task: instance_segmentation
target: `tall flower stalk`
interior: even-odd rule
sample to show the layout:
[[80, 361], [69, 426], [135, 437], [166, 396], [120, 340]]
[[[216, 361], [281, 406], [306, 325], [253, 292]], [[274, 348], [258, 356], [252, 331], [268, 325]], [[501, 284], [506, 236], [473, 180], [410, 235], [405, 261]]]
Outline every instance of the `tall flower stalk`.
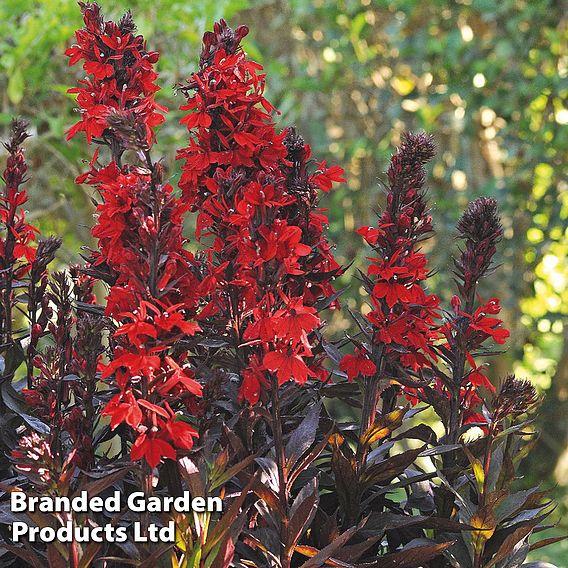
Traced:
[[[343, 358], [340, 366], [350, 380], [363, 377], [363, 407], [360, 428], [361, 437], [374, 424], [380, 396], [392, 380], [407, 382], [411, 375], [419, 376], [423, 368], [436, 357], [433, 345], [438, 336], [435, 323], [438, 318], [439, 299], [426, 291], [425, 282], [429, 275], [426, 256], [420, 250], [420, 244], [431, 235], [432, 223], [427, 207], [424, 189], [426, 175], [424, 166], [434, 155], [435, 149], [431, 136], [423, 134], [405, 134], [401, 144], [393, 156], [387, 173], [386, 204], [376, 227], [365, 226], [357, 230], [374, 250], [366, 275], [361, 275], [365, 288], [369, 295], [371, 309], [365, 317], [367, 323], [362, 327], [363, 341], [355, 339], [356, 353]], [[394, 401], [384, 403], [386, 413]]]
[[77, 43], [67, 51], [71, 64], [81, 61], [88, 78], [79, 82], [81, 86], [70, 91], [77, 94], [81, 119], [69, 132], [69, 137], [84, 131], [88, 142], [95, 142], [110, 149], [110, 162], [102, 163], [97, 149], [89, 170], [77, 180], [94, 186], [101, 199], [97, 207], [97, 223], [92, 231], [99, 248], [90, 255], [87, 273], [107, 283], [109, 287], [105, 312], [116, 324], [112, 337], [112, 356], [109, 364], [99, 364], [103, 379], [111, 380], [118, 390], [102, 412], [110, 417], [113, 430], [124, 422], [132, 434], [131, 459], [144, 459], [150, 469], [166, 458], [175, 459], [179, 451], [184, 452], [191, 448], [198, 431], [176, 410], [184, 393], [201, 394], [201, 386], [195, 379], [186, 350], [176, 348], [183, 339], [194, 334], [200, 327], [190, 320], [195, 309], [197, 285], [190, 271], [192, 256], [186, 249], [183, 234], [183, 215], [187, 208], [173, 193], [173, 189], [164, 179], [162, 163], [151, 158], [155, 139], [154, 128], [163, 121], [166, 109], [155, 101], [157, 52], [147, 51], [144, 37], [136, 34], [134, 22], [129, 12], [117, 23], [104, 20], [97, 4], [81, 4], [85, 26], [76, 33]]
[[[18, 119], [12, 122], [10, 140], [3, 144], [8, 153], [7, 163], [3, 174], [4, 190], [0, 198], [0, 292], [2, 299], [2, 307], [0, 311], [0, 351], [7, 353], [18, 343], [25, 354], [27, 387], [31, 387], [33, 382], [34, 368], [33, 362], [39, 340], [46, 332], [51, 311], [46, 293], [48, 285], [47, 267], [54, 259], [61, 242], [58, 238], [50, 237], [35, 244], [38, 231], [34, 226], [26, 222], [24, 207], [28, 198], [23, 185], [26, 181], [27, 165], [24, 154], [23, 143], [29, 136], [27, 131], [28, 125], [25, 121]], [[14, 319], [17, 314], [23, 314], [29, 331], [22, 335], [21, 331], [14, 335], [13, 327]], [[10, 383], [13, 376], [13, 371], [2, 378]], [[24, 345], [23, 338], [28, 338]]]
[[282, 565], [289, 566], [291, 552], [286, 550], [289, 490], [285, 460], [279, 388], [290, 380], [303, 385], [309, 378], [326, 379], [328, 375], [323, 366], [325, 355], [319, 347], [315, 332], [325, 324], [318, 314], [320, 307], [337, 305], [332, 280], [341, 272], [324, 233], [328, 220], [318, 206], [319, 194], [330, 190], [333, 182], [344, 182], [340, 167], [312, 162], [310, 148], [292, 127], [278, 134], [272, 118], [273, 106], [264, 98], [265, 79], [261, 66], [247, 57], [239, 46], [248, 29], [242, 25], [233, 31], [222, 19], [204, 37], [199, 69], [180, 89], [189, 100], [181, 109], [190, 111], [182, 120], [190, 132], [189, 145], [179, 153], [183, 172], [180, 182], [184, 203], [197, 212], [196, 235], [202, 244], [200, 293], [206, 304], [198, 317], [205, 337], [224, 339], [232, 354], [232, 364], [225, 360], [221, 364], [226, 372], [235, 372], [240, 380], [240, 398], [252, 405], [271, 402], [271, 421], [279, 479], [279, 498], [283, 512], [281, 525]]
[[472, 422], [485, 423], [485, 419], [476, 409], [481, 402], [476, 392], [477, 387], [483, 387], [490, 391], [496, 390], [484, 373], [484, 366], [478, 366], [475, 359], [483, 348], [487, 350], [486, 343], [503, 344], [509, 335], [508, 331], [502, 327], [502, 321], [495, 317], [500, 311], [500, 304], [497, 298], [484, 302], [476, 299], [476, 291], [479, 280], [491, 273], [493, 258], [496, 252], [496, 246], [501, 239], [503, 230], [497, 211], [497, 202], [491, 198], [480, 198], [470, 203], [457, 225], [459, 236], [464, 244], [459, 256], [454, 260], [456, 281], [459, 294], [452, 299], [453, 312], [442, 327], [442, 332], [446, 342], [439, 348], [450, 366], [451, 380], [446, 382], [445, 386], [448, 390], [450, 404], [448, 417], [446, 423], [448, 441], [455, 444], [461, 435], [464, 422]]
[[8, 154], [6, 166], [2, 177], [4, 184], [3, 191], [0, 197], [0, 221], [2, 230], [0, 241], [0, 291], [2, 295], [2, 308], [0, 320], [0, 345], [6, 345], [11, 344], [13, 339], [13, 311], [16, 300], [15, 284], [29, 273], [36, 249], [33, 245], [36, 238], [37, 229], [26, 222], [22, 206], [27, 202], [27, 194], [23, 186], [26, 180], [26, 173], [28, 168], [24, 155], [23, 142], [28, 138], [27, 123], [21, 120], [14, 120], [11, 126], [10, 139], [3, 144]]

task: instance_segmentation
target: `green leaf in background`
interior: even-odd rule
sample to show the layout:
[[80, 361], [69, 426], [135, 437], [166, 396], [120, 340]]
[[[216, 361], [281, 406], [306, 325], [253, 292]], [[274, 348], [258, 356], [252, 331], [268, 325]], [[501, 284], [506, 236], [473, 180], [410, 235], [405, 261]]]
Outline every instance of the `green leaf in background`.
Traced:
[[24, 89], [25, 85], [24, 80], [24, 76], [22, 71], [19, 67], [11, 72], [8, 82], [7, 92], [10, 102], [16, 105], [22, 100], [24, 93]]

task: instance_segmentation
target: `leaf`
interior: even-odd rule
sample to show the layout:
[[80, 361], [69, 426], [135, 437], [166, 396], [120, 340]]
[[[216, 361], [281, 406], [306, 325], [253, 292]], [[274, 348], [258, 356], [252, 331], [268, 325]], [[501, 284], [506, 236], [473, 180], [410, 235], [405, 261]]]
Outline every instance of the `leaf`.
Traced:
[[316, 445], [304, 458], [300, 459], [295, 468], [290, 473], [288, 480], [288, 489], [291, 489], [298, 476], [306, 470], [309, 466], [323, 451], [326, 447], [332, 434], [333, 430], [330, 430], [324, 437], [321, 442]]
[[83, 551], [79, 564], [79, 568], [89, 568], [92, 566], [96, 556], [102, 547], [102, 543], [94, 542], [90, 542], [87, 546]]
[[479, 494], [482, 495], [485, 489], [485, 473], [483, 465], [479, 459], [475, 458], [468, 448], [464, 446], [463, 450], [471, 464]]
[[365, 447], [369, 447], [374, 443], [384, 439], [394, 430], [401, 426], [407, 408], [398, 408], [387, 414], [379, 417], [375, 423], [361, 436], [361, 444]]
[[536, 550], [555, 543], [563, 541], [568, 539], [568, 535], [563, 536], [546, 538], [531, 544], [530, 547], [530, 551]]
[[206, 492], [205, 486], [199, 467], [190, 458], [186, 456], [178, 460], [180, 472], [187, 483], [190, 491], [193, 496], [197, 496], [206, 497]]
[[230, 480], [247, 467], [256, 459], [256, 455], [249, 455], [244, 459], [240, 462], [234, 465], [222, 473], [216, 476], [211, 478], [209, 482], [210, 491], [211, 491], [226, 484]]
[[321, 408], [321, 401], [311, 407], [298, 427], [294, 431], [287, 443], [285, 450], [285, 454], [287, 459], [287, 468], [290, 469], [303, 454], [311, 447], [314, 442], [318, 427]]
[[[329, 296], [324, 299], [320, 300], [314, 304], [314, 306], [318, 312], [319, 312], [327, 308], [343, 294], [350, 286], [346, 286], [346, 287], [335, 292]], [[343, 267], [343, 271], [347, 270], [348, 267]]]
[[68, 560], [62, 557], [54, 545], [48, 544], [47, 547], [47, 556], [48, 564], [50, 568], [68, 568]]
[[319, 501], [319, 497], [317, 483], [317, 479], [313, 478], [309, 484], [303, 487], [294, 501], [290, 510], [290, 518], [288, 528], [288, 541], [286, 544], [286, 553], [290, 559], [296, 546], [302, 535], [308, 527], [312, 520], [316, 512]]
[[[392, 438], [395, 441], [403, 439], [417, 439], [430, 444], [437, 444], [437, 437], [435, 433], [431, 427], [426, 424], [421, 423], [403, 432]], [[459, 444], [458, 447], [462, 447]]]
[[463, 531], [473, 530], [473, 526], [452, 520], [438, 517], [419, 515], [408, 515], [392, 513], [379, 513], [372, 515], [367, 523], [366, 528], [373, 531], [382, 533], [387, 530], [394, 529], [400, 529], [408, 527], [417, 527], [427, 529], [433, 529], [458, 532]]
[[494, 512], [497, 522], [500, 522], [519, 511], [527, 501], [529, 497], [538, 491], [538, 486], [530, 489], [517, 492], [506, 496], [496, 507]]
[[337, 552], [335, 556], [337, 559], [345, 562], [349, 561], [352, 562], [356, 561], [374, 545], [382, 539], [384, 533], [380, 533], [372, 536], [360, 543], [352, 545], [347, 545]]
[[209, 348], [219, 348], [224, 347], [230, 345], [227, 341], [219, 339], [209, 338], [211, 339], [204, 339], [199, 342], [198, 345], [201, 346]]
[[153, 552], [150, 556], [146, 557], [143, 562], [136, 561], [135, 565], [139, 568], [156, 568], [158, 559], [173, 547], [173, 544], [170, 544], [164, 547], [159, 548]]
[[18, 415], [33, 429], [42, 434], [46, 435], [50, 433], [50, 427], [38, 419], [26, 413], [26, 410], [23, 401], [22, 396], [13, 388], [12, 384], [6, 381], [1, 384], [1, 391], [2, 399], [8, 408]]
[[272, 489], [277, 493], [279, 489], [279, 476], [278, 467], [276, 463], [273, 459], [269, 458], [259, 457], [254, 460], [259, 464], [266, 475], [267, 475], [269, 483]]
[[462, 444], [449, 444], [447, 445], [441, 445], [430, 448], [420, 453], [418, 457], [423, 457], [439, 455], [462, 448]]
[[[300, 545], [296, 547], [295, 551], [307, 557], [312, 558], [316, 556], [320, 551], [312, 546]], [[323, 562], [325, 565], [330, 566], [337, 568], [354, 568], [352, 564], [347, 563], [334, 558], [329, 558]]]
[[344, 532], [336, 538], [328, 545], [322, 549], [314, 556], [304, 563], [302, 564], [300, 568], [318, 568], [327, 562], [326, 561], [332, 558], [332, 556], [346, 544], [350, 539], [361, 527], [365, 523], [361, 523], [359, 526], [352, 527]]
[[9, 344], [9, 346], [5, 352], [5, 358], [3, 359], [4, 365], [4, 369], [3, 374], [7, 377], [13, 376], [20, 365], [24, 361], [25, 357], [25, 353], [19, 341], [14, 341], [13, 343]]
[[83, 484], [82, 489], [88, 492], [89, 497], [93, 497], [104, 491], [106, 489], [111, 486], [116, 482], [122, 479], [131, 469], [130, 467], [125, 467], [120, 469], [109, 472], [103, 477], [94, 481], [87, 482]]
[[354, 460], [350, 459], [346, 456], [342, 447], [337, 445], [333, 451], [331, 464], [334, 475], [336, 488], [336, 493], [345, 515], [354, 519], [353, 515], [358, 514], [360, 485], [358, 476], [356, 470]]
[[23, 513], [16, 513], [12, 512], [11, 507], [9, 502], [2, 502], [0, 505], [0, 524], [11, 525], [16, 522], [27, 522], [29, 525], [29, 520], [27, 516]]
[[322, 345], [324, 350], [330, 359], [337, 365], [338, 365], [342, 358], [342, 354], [340, 350], [332, 344], [322, 339]]
[[254, 486], [258, 481], [256, 476], [253, 476], [237, 497], [234, 499], [229, 508], [223, 515], [212, 530], [209, 535], [206, 542], [203, 547], [203, 556], [207, 556], [211, 551], [220, 541], [224, 539], [241, 512], [242, 505]]
[[254, 493], [267, 505], [269, 509], [277, 512], [281, 517], [285, 517], [285, 513], [280, 502], [279, 498], [273, 490], [265, 485], [261, 481], [255, 485], [254, 489]]
[[40, 557], [34, 552], [30, 549], [26, 549], [12, 545], [2, 543], [2, 548], [3, 548], [29, 564], [34, 568], [45, 568], [45, 559]]
[[49, 426], [38, 419], [34, 417], [24, 413], [19, 413], [22, 419], [33, 429], [41, 434], [48, 435], [51, 431]]
[[7, 92], [10, 102], [16, 105], [20, 103], [23, 97], [24, 91], [24, 78], [23, 71], [21, 66], [17, 66], [12, 72], [9, 77], [7, 88]]
[[408, 450], [387, 459], [372, 466], [365, 471], [361, 477], [361, 480], [364, 486], [369, 487], [378, 483], [386, 484], [399, 475], [416, 460], [417, 457], [424, 451], [424, 447]]
[[485, 506], [476, 511], [469, 521], [470, 525], [476, 529], [472, 534], [472, 542], [474, 549], [477, 553], [481, 553], [486, 541], [494, 534], [496, 526], [496, 522], [491, 509], [489, 506]]
[[[269, 557], [273, 561], [275, 566], [279, 564], [280, 561], [278, 556], [270, 550], [270, 547], [274, 547], [279, 552], [280, 545], [277, 543], [270, 542], [270, 539], [262, 529], [256, 531], [260, 533], [264, 532], [262, 540], [250, 532], [244, 532], [245, 540], [251, 548], [257, 548]], [[270, 531], [267, 535], [273, 536], [274, 532]]]
[[412, 540], [405, 548], [398, 552], [386, 555], [374, 562], [361, 564], [357, 565], [357, 568], [414, 568], [421, 566], [440, 555], [451, 546], [456, 541], [413, 546]]
[[234, 556], [235, 546], [231, 537], [228, 537], [219, 548], [214, 555], [209, 555], [206, 560], [203, 568], [224, 568], [231, 565]]
[[533, 532], [534, 527], [539, 524], [543, 517], [538, 517], [516, 527], [508, 534], [491, 560], [487, 564], [485, 568], [490, 568], [506, 558], [514, 550], [517, 545]]

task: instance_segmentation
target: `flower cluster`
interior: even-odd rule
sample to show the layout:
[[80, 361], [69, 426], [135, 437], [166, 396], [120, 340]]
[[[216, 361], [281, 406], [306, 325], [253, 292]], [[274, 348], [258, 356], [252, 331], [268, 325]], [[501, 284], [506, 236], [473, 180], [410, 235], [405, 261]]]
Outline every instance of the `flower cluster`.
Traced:
[[[22, 391], [25, 401], [33, 410], [35, 417], [50, 426], [49, 442], [52, 450], [57, 453], [63, 449], [60, 434], [64, 431], [65, 445], [73, 454], [72, 461], [81, 468], [88, 468], [94, 461], [93, 435], [96, 419], [93, 399], [97, 388], [97, 368], [99, 357], [103, 351], [102, 341], [104, 322], [100, 316], [82, 314], [72, 308], [75, 303], [92, 299], [92, 279], [85, 275], [77, 275], [77, 267], [72, 267], [70, 279], [66, 272], [57, 272], [51, 275], [50, 281], [42, 295], [42, 308], [36, 325], [43, 335], [47, 335], [50, 341], [48, 346], [37, 349], [37, 333], [32, 332], [30, 344], [34, 349], [30, 356], [31, 368], [29, 386]], [[37, 261], [44, 255], [43, 243], [50, 243], [50, 239], [39, 243], [36, 259], [32, 267], [33, 273]]]
[[498, 392], [493, 399], [493, 417], [494, 423], [509, 417], [514, 417], [528, 412], [540, 402], [535, 388], [529, 380], [518, 379], [513, 375], [509, 373], [503, 382]]
[[18, 447], [14, 449], [11, 456], [18, 470], [34, 481], [36, 487], [40, 488], [49, 484], [56, 480], [55, 472], [57, 472], [56, 462], [50, 444], [35, 431], [30, 434], [21, 438]]
[[502, 238], [503, 230], [499, 219], [496, 199], [482, 197], [471, 202], [459, 221], [457, 226], [460, 236], [465, 242], [465, 246], [459, 257], [454, 260], [459, 280], [458, 287], [461, 296], [471, 305], [477, 281], [488, 273], [491, 267], [492, 258], [496, 252], [496, 246]]
[[[199, 330], [199, 326], [190, 320], [197, 302], [197, 283], [190, 270], [192, 255], [184, 248], [183, 215], [188, 208], [174, 196], [172, 186], [163, 181], [163, 168], [160, 162], [153, 163], [150, 152], [155, 137], [152, 129], [164, 119], [157, 111], [166, 111], [154, 101], [157, 53], [146, 51], [144, 39], [137, 35], [129, 13], [118, 24], [103, 21], [97, 4], [82, 5], [85, 27], [77, 33], [78, 45], [67, 50], [72, 64], [84, 58], [84, 69], [90, 76], [76, 92], [83, 116], [81, 122], [70, 131], [71, 136], [83, 129], [89, 142], [96, 135], [110, 148], [113, 160], [101, 165], [96, 151], [89, 170], [77, 180], [95, 186], [101, 199], [97, 209], [98, 221], [92, 232], [99, 246], [92, 254], [87, 272], [110, 285], [105, 311], [118, 325], [113, 334], [112, 361], [100, 367], [104, 379], [114, 378], [119, 391], [106, 406], [104, 413], [110, 416], [113, 430], [124, 422], [137, 433], [130, 453], [133, 460], [144, 458], [152, 468], [163, 458], [176, 458], [176, 450], [191, 449], [196, 430], [172, 409], [184, 394], [200, 395], [201, 388], [187, 362], [187, 352], [176, 347], [187, 337]], [[123, 155], [128, 150], [133, 151], [139, 158], [138, 163], [122, 165]]]
[[477, 389], [495, 390], [484, 371], [485, 365], [478, 365], [475, 359], [482, 352], [487, 355], [487, 340], [502, 345], [509, 334], [496, 316], [500, 311], [499, 301], [495, 298], [475, 306], [477, 281], [490, 271], [497, 244], [503, 233], [494, 199], [481, 198], [471, 203], [458, 223], [459, 236], [466, 243], [454, 263], [459, 296], [452, 297], [452, 310], [441, 324], [438, 297], [425, 291], [424, 282], [428, 277], [427, 258], [417, 247], [431, 232], [432, 226], [423, 189], [425, 178], [424, 164], [434, 156], [432, 138], [424, 134], [407, 134], [392, 159], [388, 173], [386, 206], [376, 227], [363, 226], [358, 231], [372, 247], [375, 253], [362, 281], [370, 297], [371, 309], [366, 317], [371, 329], [368, 344], [354, 339], [356, 353], [343, 356], [340, 366], [348, 378], [381, 376], [402, 383], [406, 395], [413, 404], [423, 399], [433, 405], [448, 429], [455, 433], [466, 423], [486, 423], [480, 409], [483, 401]]
[[39, 339], [46, 333], [52, 311], [47, 293], [48, 283], [47, 267], [54, 260], [56, 252], [61, 244], [61, 239], [51, 237], [40, 241], [35, 245], [37, 229], [25, 221], [25, 213], [22, 207], [27, 202], [27, 193], [21, 186], [25, 181], [27, 166], [22, 145], [28, 136], [26, 123], [20, 119], [12, 122], [10, 139], [4, 146], [8, 152], [7, 164], [3, 177], [5, 184], [4, 192], [0, 199], [0, 225], [3, 235], [0, 239], [0, 288], [2, 296], [2, 308], [0, 312], [0, 344], [3, 349], [10, 348], [14, 341], [12, 334], [12, 313], [14, 309], [21, 310], [27, 316], [29, 325], [29, 337], [25, 348], [26, 374], [28, 387], [32, 386], [34, 373], [34, 360]]
[[76, 32], [77, 43], [66, 51], [70, 66], [84, 60], [83, 67], [89, 78], [79, 81], [80, 87], [70, 89], [69, 93], [75, 93], [80, 107], [81, 120], [68, 131], [68, 140], [80, 132], [84, 132], [89, 143], [95, 138], [102, 138], [111, 148], [118, 160], [124, 148], [116, 133], [109, 129], [109, 120], [116, 114], [134, 117], [137, 124], [142, 125], [148, 143], [154, 140], [153, 128], [164, 121], [163, 113], [168, 109], [155, 102], [153, 94], [160, 89], [155, 83], [157, 75], [153, 68], [159, 57], [157, 52], [147, 52], [143, 36], [135, 34], [135, 25], [129, 12], [118, 22], [104, 21], [99, 6], [95, 3], [81, 4], [85, 26]]
[[494, 199], [482, 197], [471, 202], [457, 224], [459, 238], [464, 241], [464, 246], [459, 255], [454, 261], [456, 282], [460, 294], [453, 297], [451, 302], [452, 312], [441, 327], [441, 332], [445, 341], [438, 346], [439, 352], [451, 369], [451, 381], [447, 380], [441, 372], [437, 371], [439, 390], [444, 390], [453, 401], [454, 418], [459, 417], [458, 423], [485, 423], [486, 419], [480, 411], [482, 400], [476, 391], [480, 386], [494, 393], [495, 388], [484, 373], [484, 365], [477, 365], [476, 356], [491, 354], [487, 341], [501, 346], [509, 336], [509, 331], [502, 327], [503, 321], [494, 316], [499, 315], [501, 308], [499, 300], [495, 298], [476, 306], [476, 289], [478, 281], [490, 272], [497, 245], [504, 232], [497, 213], [497, 204]]
[[11, 341], [12, 329], [12, 320], [11, 313], [15, 298], [13, 283], [22, 279], [29, 272], [36, 253], [34, 243], [37, 231], [34, 227], [26, 222], [22, 206], [27, 202], [27, 195], [25, 189], [21, 187], [25, 180], [27, 166], [22, 145], [28, 136], [27, 130], [27, 123], [21, 120], [14, 120], [11, 127], [11, 131], [9, 141], [3, 144], [8, 153], [6, 167], [3, 173], [4, 190], [0, 197], [0, 290], [2, 294], [2, 305], [0, 319], [0, 343], [7, 343]]
[[184, 202], [197, 212], [196, 235], [205, 247], [202, 260], [200, 293], [207, 303], [199, 317], [205, 334], [226, 339], [234, 349], [239, 373], [242, 378], [241, 397], [254, 405], [272, 376], [281, 384], [291, 379], [303, 384], [310, 377], [326, 377], [321, 356], [314, 353], [313, 332], [323, 324], [318, 315], [319, 303], [328, 299], [328, 304], [336, 305], [331, 280], [341, 272], [323, 232], [328, 220], [318, 206], [319, 193], [330, 191], [333, 183], [343, 181], [341, 168], [320, 162], [311, 167], [311, 149], [292, 127], [277, 134], [272, 117], [273, 106], [264, 98], [265, 79], [261, 66], [248, 58], [239, 46], [248, 30], [243, 25], [234, 31], [222, 20], [204, 37], [200, 68], [181, 89], [189, 99], [183, 110], [190, 111], [182, 120], [190, 132], [189, 146], [178, 153], [183, 162], [180, 184]]
[[[340, 364], [350, 380], [358, 375], [373, 376], [377, 369], [377, 358], [385, 356], [389, 366], [398, 363], [415, 373], [437, 357], [433, 345], [438, 336], [435, 322], [439, 316], [438, 311], [439, 300], [435, 295], [426, 293], [424, 282], [428, 276], [427, 260], [425, 255], [419, 251], [419, 243], [427, 238], [432, 229], [431, 217], [428, 213], [423, 188], [425, 181], [424, 164], [434, 156], [434, 145], [431, 136], [420, 134], [405, 134], [400, 146], [392, 159], [387, 173], [388, 183], [385, 209], [380, 216], [377, 227], [363, 226], [358, 231], [373, 248], [374, 254], [363, 281], [370, 298], [371, 308], [366, 317], [372, 328], [371, 345], [358, 347], [355, 355], [346, 355]], [[378, 356], [375, 346], [382, 346]]]

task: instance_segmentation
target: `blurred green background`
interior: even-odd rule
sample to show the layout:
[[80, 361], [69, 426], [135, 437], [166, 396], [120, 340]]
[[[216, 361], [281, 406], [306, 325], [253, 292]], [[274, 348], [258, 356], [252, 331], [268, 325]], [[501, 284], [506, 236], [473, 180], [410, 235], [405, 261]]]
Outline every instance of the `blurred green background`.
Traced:
[[[106, 14], [114, 18], [130, 7], [151, 48], [161, 51], [159, 99], [173, 110], [159, 134], [159, 152], [166, 156], [175, 183], [179, 170], [174, 151], [185, 144], [186, 130], [178, 125], [180, 97], [175, 97], [172, 87], [196, 69], [201, 34], [220, 16], [234, 26], [246, 23], [252, 31], [244, 43], [249, 54], [266, 66], [269, 98], [281, 111], [278, 121], [283, 125], [296, 124], [317, 155], [344, 166], [349, 182], [323, 200], [331, 219], [330, 233], [341, 262], [363, 266], [365, 251], [354, 228], [371, 223], [383, 197], [378, 183], [403, 130], [422, 129], [434, 133], [440, 151], [430, 170], [429, 188], [437, 234], [428, 246], [433, 266], [439, 269], [431, 285], [446, 301], [453, 292], [447, 273], [456, 246], [453, 227], [467, 201], [481, 195], [495, 196], [500, 203], [506, 235], [499, 254], [499, 275], [482, 284], [482, 297], [501, 296], [505, 319], [512, 333], [507, 352], [490, 367], [493, 380], [511, 371], [531, 379], [547, 395], [539, 417], [541, 437], [522, 473], [530, 480], [554, 486], [563, 507], [568, 506], [568, 181], [566, 165], [568, 153], [568, 10], [562, 0], [350, 1], [312, 0], [265, 1], [255, 0], [99, 0]], [[11, 116], [19, 114], [31, 121], [35, 135], [27, 147], [32, 167], [30, 216], [44, 234], [61, 234], [65, 239], [59, 263], [78, 262], [81, 245], [91, 245], [92, 210], [89, 189], [73, 185], [90, 153], [81, 139], [66, 143], [64, 132], [75, 120], [72, 97], [65, 93], [81, 72], [68, 66], [63, 53], [82, 21], [75, 0], [1, 0], [0, 5], [0, 129], [5, 136]], [[567, 568], [568, 545], [558, 544], [538, 556]], [[361, 290], [353, 283], [344, 300], [352, 309], [362, 306]], [[329, 325], [336, 335], [351, 325], [346, 315], [336, 314]], [[558, 532], [567, 532], [568, 521], [561, 521]]]

